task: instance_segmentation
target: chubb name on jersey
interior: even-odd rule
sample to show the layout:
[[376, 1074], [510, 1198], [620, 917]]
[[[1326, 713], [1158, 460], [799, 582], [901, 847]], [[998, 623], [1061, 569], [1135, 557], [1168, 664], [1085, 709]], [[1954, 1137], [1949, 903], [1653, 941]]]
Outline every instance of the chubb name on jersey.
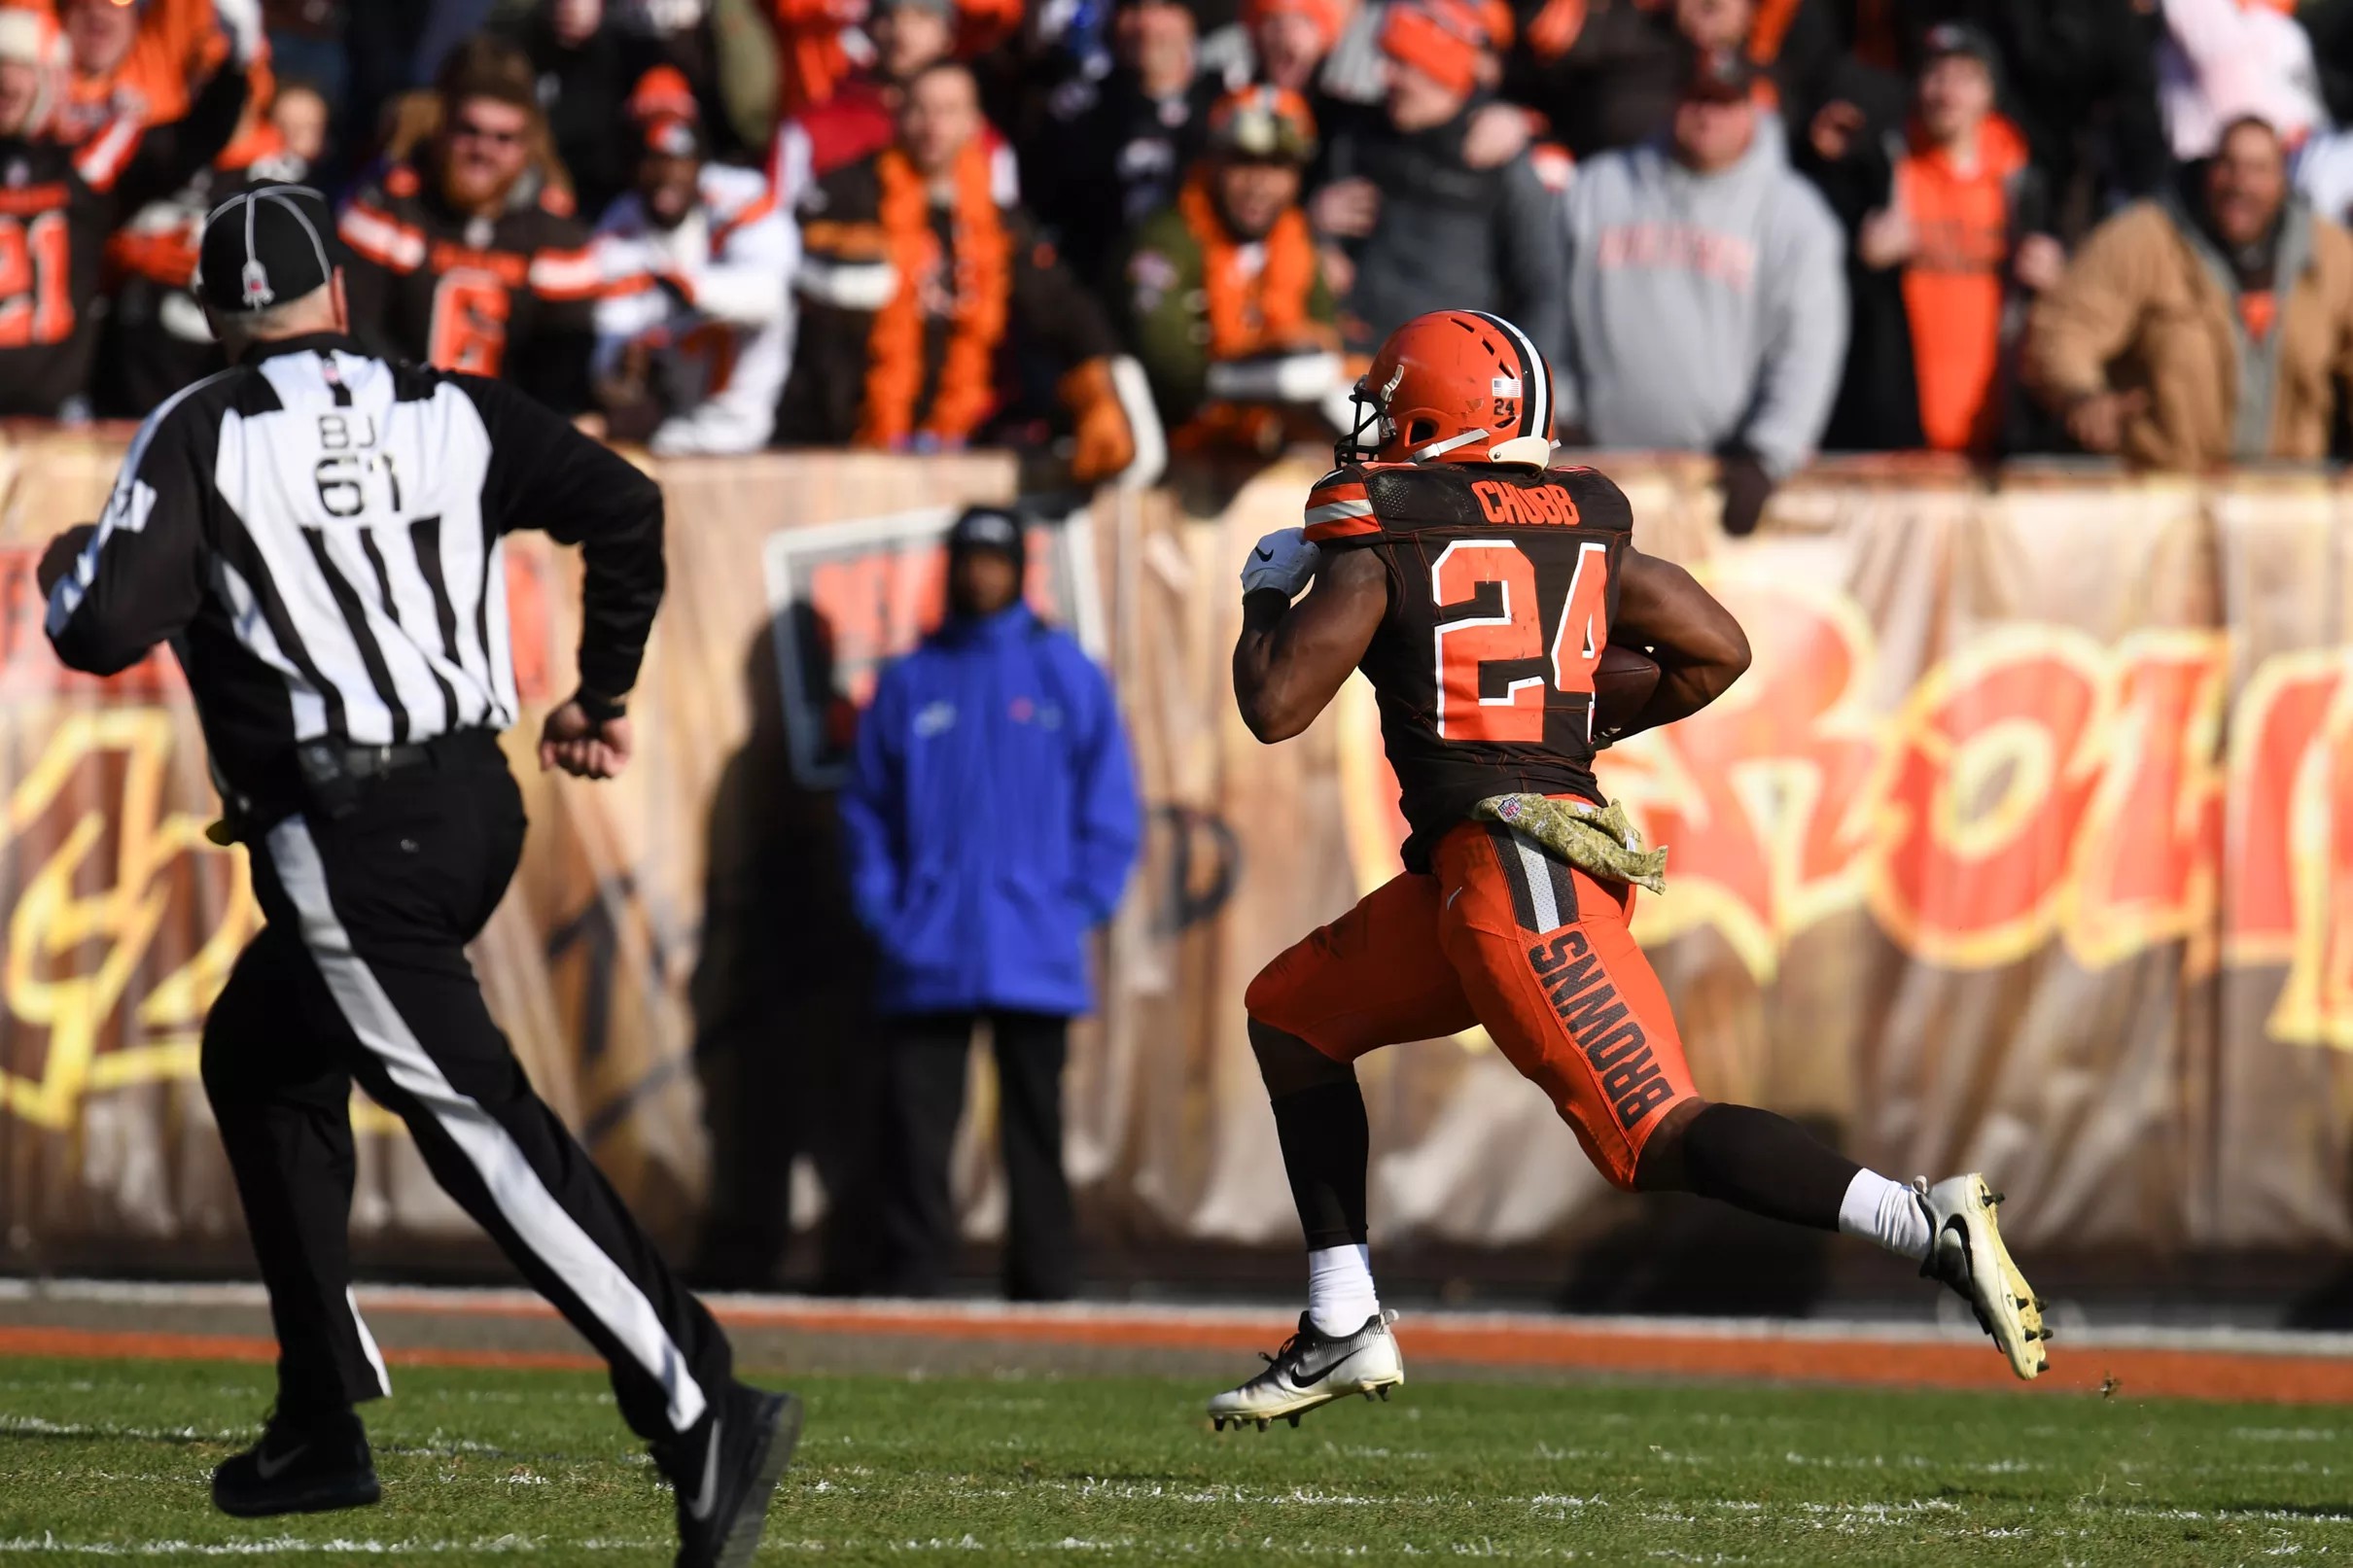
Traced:
[[1563, 488], [1550, 484], [1526, 486], [1483, 478], [1469, 486], [1488, 521], [1503, 526], [1581, 526], [1581, 515], [1573, 497]]

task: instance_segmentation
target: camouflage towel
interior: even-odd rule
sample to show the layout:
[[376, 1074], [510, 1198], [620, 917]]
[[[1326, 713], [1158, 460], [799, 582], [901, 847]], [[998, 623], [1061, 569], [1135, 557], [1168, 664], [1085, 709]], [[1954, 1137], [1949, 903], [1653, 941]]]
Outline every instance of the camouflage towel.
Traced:
[[1485, 798], [1474, 809], [1474, 817], [1501, 822], [1596, 878], [1630, 883], [1655, 892], [1663, 892], [1667, 849], [1644, 850], [1621, 804], [1613, 802], [1604, 807], [1530, 793], [1516, 793]]

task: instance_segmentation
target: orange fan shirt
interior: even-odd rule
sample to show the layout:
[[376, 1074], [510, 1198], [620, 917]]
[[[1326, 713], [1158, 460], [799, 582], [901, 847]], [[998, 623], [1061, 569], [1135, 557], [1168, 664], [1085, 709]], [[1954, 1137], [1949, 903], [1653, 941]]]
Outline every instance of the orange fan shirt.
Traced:
[[1980, 128], [1976, 159], [1965, 168], [1948, 150], [1918, 145], [1896, 165], [1894, 196], [1910, 216], [1915, 235], [1915, 249], [1903, 273], [1902, 291], [1912, 335], [1921, 428], [1929, 448], [1944, 451], [1983, 450], [1991, 443], [2010, 243], [2009, 180], [2025, 164], [2024, 141], [2009, 122], [1993, 116]]

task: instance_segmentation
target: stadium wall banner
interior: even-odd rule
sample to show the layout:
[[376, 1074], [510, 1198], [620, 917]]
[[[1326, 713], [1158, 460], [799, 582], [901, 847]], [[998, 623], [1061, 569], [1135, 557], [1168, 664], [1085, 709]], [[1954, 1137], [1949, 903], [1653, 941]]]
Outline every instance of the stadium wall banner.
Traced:
[[[2015, 1194], [2018, 1239], [2163, 1259], [2194, 1249], [2353, 1248], [2353, 505], [2323, 481], [2255, 475], [2201, 484], [2016, 474], [1997, 490], [1931, 472], [1824, 470], [1785, 488], [1757, 537], [1721, 538], [1702, 466], [1633, 457], [1603, 464], [1631, 492], [1643, 546], [1687, 562], [1741, 615], [1757, 653], [1753, 672], [1707, 714], [1604, 754], [1601, 782], [1670, 853], [1668, 892], [1640, 900], [1636, 927], [1671, 990], [1702, 1088], [1807, 1115], [1884, 1170], [1997, 1169]], [[669, 499], [671, 589], [640, 687], [638, 763], [609, 786], [540, 777], [525, 743], [572, 679], [576, 563], [533, 535], [508, 544], [526, 713], [510, 740], [535, 827], [514, 889], [474, 954], [493, 1006], [542, 1091], [675, 1249], [760, 1233], [858, 1188], [874, 1042], [863, 950], [843, 897], [829, 789], [870, 674], [936, 613], [936, 535], [959, 504], [1012, 496], [1013, 465], [996, 456], [775, 455], [653, 466]], [[1099, 1248], [1192, 1240], [1289, 1246], [1296, 1230], [1242, 1020], [1241, 992], [1263, 961], [1394, 872], [1401, 830], [1369, 694], [1356, 682], [1305, 737], [1263, 749], [1241, 726], [1226, 682], [1243, 550], [1296, 516], [1314, 466], [1286, 462], [1235, 485], [1203, 474], [1040, 527], [1030, 593], [1110, 664], [1127, 709], [1150, 822], [1143, 867], [1101, 948], [1104, 1008], [1074, 1038], [1068, 1156]], [[167, 654], [105, 682], [68, 675], [48, 654], [32, 570], [49, 534], [98, 509], [122, 444], [106, 435], [38, 434], [0, 446], [0, 1269], [242, 1269], [245, 1247], [196, 1073], [202, 1011], [257, 920], [241, 854], [204, 840], [213, 806], [186, 691]], [[1360, 1067], [1375, 1127], [1374, 1214], [1382, 1241], [1566, 1248], [1623, 1212], [1547, 1106], [1477, 1035], [1382, 1051]], [[392, 1120], [355, 1096], [362, 1153], [353, 1222], [362, 1257], [378, 1266], [479, 1266], [484, 1252]], [[975, 1236], [1000, 1223], [987, 1075], [979, 1075], [957, 1168]]]

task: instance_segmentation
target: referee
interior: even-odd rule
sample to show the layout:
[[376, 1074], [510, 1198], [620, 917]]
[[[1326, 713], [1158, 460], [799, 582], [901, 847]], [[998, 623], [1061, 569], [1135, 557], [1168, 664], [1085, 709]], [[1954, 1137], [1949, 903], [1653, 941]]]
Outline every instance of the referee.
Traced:
[[683, 1565], [748, 1563], [801, 1425], [798, 1400], [737, 1383], [725, 1336], [667, 1267], [582, 1150], [535, 1093], [487, 1010], [463, 949], [488, 920], [516, 867], [527, 823], [496, 735], [518, 715], [502, 571], [504, 536], [533, 526], [583, 551], [580, 689], [546, 718], [540, 765], [597, 780], [619, 773], [633, 746], [624, 707], [663, 588], [661, 495], [638, 470], [503, 383], [376, 359], [351, 338], [332, 217], [317, 192], [279, 184], [244, 191], [210, 213], [201, 239], [197, 292], [233, 366], [167, 400], [137, 431], [102, 519], [54, 540], [40, 565], [49, 637], [65, 665], [109, 675], [170, 641], [193, 692], [231, 833], [247, 845], [265, 926], [241, 956], [203, 1030], [202, 1072], [267, 1288], [280, 1351], [277, 1406], [259, 1443], [214, 1472], [215, 1504], [246, 1516], [373, 1504], [380, 1493], [356, 1404], [389, 1392], [383, 1362], [349, 1292], [347, 1225], [355, 1158], [346, 1108], [352, 1080], [404, 1118], [436, 1178], [608, 1361], [620, 1411], [675, 1488]]

